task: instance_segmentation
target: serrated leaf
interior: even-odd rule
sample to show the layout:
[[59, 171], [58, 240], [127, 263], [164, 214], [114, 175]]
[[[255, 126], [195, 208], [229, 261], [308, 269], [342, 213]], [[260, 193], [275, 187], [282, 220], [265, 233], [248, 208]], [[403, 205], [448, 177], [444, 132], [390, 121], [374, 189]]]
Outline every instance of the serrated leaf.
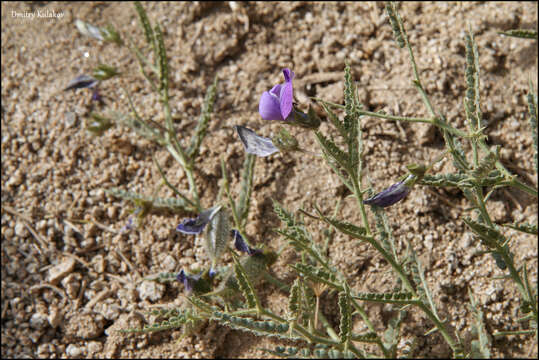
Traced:
[[393, 31], [394, 37], [399, 47], [402, 48], [405, 46], [405, 43], [401, 29], [400, 24], [395, 13], [396, 11], [394, 3], [392, 3], [388, 1], [386, 4], [385, 8]]
[[137, 0], [134, 4], [136, 10], [143, 28], [146, 40], [148, 44], [155, 48], [155, 40], [153, 31], [150, 22], [144, 9], [141, 5]]
[[535, 225], [527, 223], [514, 223], [512, 224], [503, 224], [503, 226], [509, 227], [518, 231], [534, 235], [538, 235], [538, 229], [537, 225]]
[[453, 161], [453, 165], [459, 170], [463, 172], [467, 171], [470, 167], [463, 150], [461, 145], [457, 138], [456, 138], [449, 132], [444, 130], [443, 132], [446, 145], [449, 149], [450, 154], [452, 155]]
[[204, 101], [198, 121], [196, 126], [195, 131], [191, 139], [189, 148], [186, 151], [189, 157], [194, 160], [199, 154], [201, 144], [207, 133], [208, 125], [213, 111], [216, 98], [217, 90], [217, 85], [218, 79], [216, 75], [212, 84], [208, 89], [206, 93]]
[[331, 158], [337, 162], [341, 167], [345, 169], [350, 173], [352, 170], [349, 165], [350, 163], [350, 159], [348, 155], [335, 144], [333, 140], [327, 138], [322, 134], [316, 130], [315, 134], [318, 140], [320, 145], [325, 153]]
[[[530, 90], [527, 96], [528, 106], [530, 117], [530, 125], [532, 132], [532, 136], [534, 151], [534, 158], [536, 174], [538, 173], [538, 139], [537, 116], [537, 105], [538, 103], [537, 98], [537, 94], [535, 94], [532, 87], [531, 80], [530, 81]], [[536, 35], [537, 38], [537, 32]]]
[[394, 292], [392, 293], [358, 293], [353, 296], [354, 299], [365, 301], [384, 303], [403, 304], [411, 304], [416, 303], [420, 299], [413, 297], [413, 293], [405, 292]]
[[497, 245], [500, 246], [505, 243], [505, 237], [496, 229], [488, 226], [477, 221], [472, 220], [471, 218], [467, 217], [462, 220], [470, 227], [473, 232], [481, 238], [488, 247], [492, 248], [496, 248]]
[[538, 36], [537, 31], [533, 30], [523, 29], [513, 29], [511, 30], [498, 32], [498, 34], [514, 37], [528, 39], [538, 39]]
[[372, 240], [372, 238], [367, 236], [366, 228], [362, 227], [359, 227], [350, 223], [327, 217], [316, 207], [316, 210], [319, 216], [327, 223], [333, 226], [340, 231], [348, 235], [361, 240]]
[[169, 76], [168, 59], [167, 60], [166, 48], [164, 44], [163, 35], [160, 27], [157, 23], [154, 30], [158, 53], [157, 54], [159, 61], [159, 77], [160, 85], [159, 90], [163, 92], [165, 100], [168, 102]]

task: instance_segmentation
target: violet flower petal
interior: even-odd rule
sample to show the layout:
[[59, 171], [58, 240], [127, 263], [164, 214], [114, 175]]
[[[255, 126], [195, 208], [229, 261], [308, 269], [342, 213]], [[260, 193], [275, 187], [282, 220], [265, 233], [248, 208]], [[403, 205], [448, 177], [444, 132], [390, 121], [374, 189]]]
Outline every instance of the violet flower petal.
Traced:
[[280, 107], [281, 115], [283, 119], [287, 119], [292, 110], [293, 104], [293, 86], [292, 81], [295, 75], [290, 69], [286, 68], [282, 70], [285, 77], [285, 85], [281, 88], [280, 99]]
[[258, 249], [254, 249], [247, 245], [247, 244], [244, 240], [239, 231], [235, 230], [231, 230], [234, 237], [234, 245], [237, 250], [243, 252], [247, 253], [249, 256], [262, 252]]
[[90, 88], [95, 86], [98, 82], [98, 80], [90, 76], [86, 75], [79, 75], [68, 83], [67, 87], [63, 90], [65, 91], [73, 89], [86, 88]]
[[192, 291], [194, 286], [200, 279], [202, 275], [202, 271], [200, 274], [196, 275], [188, 275], [184, 272], [183, 268], [177, 275], [176, 278], [178, 281], [183, 283], [186, 291], [191, 292]]
[[196, 235], [201, 233], [204, 229], [206, 225], [210, 222], [213, 217], [222, 206], [217, 206], [201, 212], [197, 218], [193, 219], [186, 219], [181, 223], [177, 226], [176, 230], [182, 233], [192, 235]]
[[[269, 92], [264, 92], [261, 97], [259, 104], [259, 112], [263, 120], [283, 120], [281, 114], [281, 110], [278, 96], [273, 95], [273, 89]], [[279, 85], [275, 85], [277, 86], [282, 87]]]
[[382, 207], [387, 207], [394, 204], [403, 199], [410, 193], [410, 187], [406, 186], [405, 181], [401, 181], [392, 185], [388, 188], [383, 190], [377, 194], [363, 201], [364, 204], [375, 205]]
[[246, 152], [262, 157], [266, 157], [280, 150], [272, 143], [271, 139], [256, 135], [256, 133], [252, 130], [242, 126], [236, 125], [235, 128], [245, 149]]

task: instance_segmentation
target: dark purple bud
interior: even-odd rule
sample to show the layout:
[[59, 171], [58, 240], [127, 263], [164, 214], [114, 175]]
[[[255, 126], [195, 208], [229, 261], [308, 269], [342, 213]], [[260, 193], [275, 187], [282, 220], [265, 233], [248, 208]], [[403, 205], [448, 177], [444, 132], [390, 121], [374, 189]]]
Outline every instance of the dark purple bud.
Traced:
[[184, 272], [183, 268], [178, 274], [176, 277], [176, 279], [184, 284], [185, 289], [188, 293], [192, 291], [195, 284], [201, 278], [202, 272], [200, 274], [196, 275], [188, 275]]
[[86, 75], [79, 75], [68, 84], [64, 91], [70, 90], [72, 89], [89, 88], [93, 87], [98, 84], [98, 80], [90, 76]]
[[92, 97], [91, 100], [94, 101], [102, 101], [102, 98], [97, 87], [95, 87], [92, 93]]
[[387, 207], [394, 204], [403, 199], [408, 195], [411, 189], [405, 184], [405, 180], [392, 185], [388, 188], [369, 198], [363, 201], [364, 204], [374, 205], [382, 207]]
[[234, 242], [235, 248], [239, 251], [244, 252], [251, 256], [257, 253], [261, 253], [262, 252], [258, 249], [254, 249], [247, 245], [247, 244], [244, 240], [239, 231], [235, 230], [232, 230], [232, 234], [234, 238]]
[[215, 270], [212, 268], [211, 267], [208, 274], [210, 278], [212, 278], [217, 274], [217, 270]]
[[176, 230], [185, 234], [194, 235], [200, 234], [222, 206], [217, 206], [204, 211], [200, 213], [198, 217], [194, 219], [186, 219], [181, 223], [177, 226]]
[[129, 217], [127, 222], [126, 225], [121, 228], [120, 233], [125, 233], [132, 229], [133, 225], [133, 217]]

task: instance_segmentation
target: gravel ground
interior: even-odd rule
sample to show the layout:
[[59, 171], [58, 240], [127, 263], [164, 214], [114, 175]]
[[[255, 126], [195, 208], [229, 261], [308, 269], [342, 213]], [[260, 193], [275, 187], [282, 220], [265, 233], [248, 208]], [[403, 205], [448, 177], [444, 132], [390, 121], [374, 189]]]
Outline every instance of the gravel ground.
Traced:
[[[187, 177], [167, 152], [118, 125], [96, 138], [84, 130], [92, 106], [88, 90], [61, 91], [71, 79], [103, 62], [118, 67], [124, 76], [105, 82], [100, 88], [108, 110], [129, 111], [123, 87], [131, 93], [142, 117], [163, 122], [159, 101], [138, 71], [137, 63], [125, 48], [81, 36], [73, 25], [77, 18], [102, 27], [109, 23], [141, 44], [144, 39], [131, 3], [2, 3], [2, 133], [2, 247], [2, 357], [130, 357], [268, 357], [260, 350], [280, 343], [209, 323], [196, 335], [178, 341], [180, 330], [145, 335], [121, 335], [114, 330], [144, 325], [143, 311], [156, 304], [181, 304], [181, 284], [165, 285], [139, 281], [150, 274], [208, 265], [208, 260], [200, 244], [174, 230], [183, 217], [150, 214], [142, 227], [125, 234], [118, 233], [129, 217], [130, 204], [107, 195], [103, 190], [113, 187], [166, 197], [174, 195], [168, 189], [159, 187], [161, 178], [151, 159], [154, 154], [176, 186], [187, 189]], [[278, 131], [278, 124], [263, 121], [258, 114], [259, 96], [282, 79], [281, 69], [288, 66], [296, 73], [295, 92], [303, 108], [311, 95], [342, 103], [344, 61], [348, 59], [366, 109], [417, 117], [428, 115], [419, 95], [411, 86], [412, 73], [406, 52], [395, 45], [382, 3], [281, 3], [143, 3], [150, 19], [162, 23], [170, 62], [171, 104], [179, 133], [192, 131], [206, 90], [217, 73], [220, 79], [216, 107], [196, 173], [202, 204], [209, 207], [217, 195], [221, 156], [228, 164], [233, 192], [238, 193], [244, 152], [232, 125], [244, 124], [266, 137]], [[435, 107], [459, 128], [464, 128], [463, 108], [465, 56], [464, 32], [470, 25], [476, 35], [480, 56], [483, 108], [490, 145], [500, 144], [502, 162], [526, 183], [538, 186], [532, 163], [532, 146], [525, 98], [530, 78], [537, 79], [537, 42], [500, 36], [496, 31], [518, 28], [537, 28], [537, 3], [506, 2], [404, 3], [401, 10], [423, 81]], [[461, 192], [415, 189], [406, 201], [387, 209], [401, 251], [406, 238], [412, 243], [423, 264], [440, 313], [469, 343], [471, 318], [467, 292], [470, 287], [481, 304], [489, 331], [518, 329], [519, 296], [512, 281], [492, 279], [503, 274], [490, 256], [478, 254], [480, 248], [460, 218], [468, 205]], [[302, 206], [312, 210], [313, 200], [329, 212], [338, 197], [343, 199], [342, 218], [354, 223], [360, 221], [355, 205], [321, 158], [299, 153], [279, 154], [257, 161], [252, 206], [247, 233], [257, 241], [278, 249], [283, 241], [271, 230], [280, 225], [272, 210], [271, 197], [293, 211]], [[363, 123], [368, 174], [376, 189], [383, 189], [405, 173], [405, 164], [431, 161], [443, 151], [442, 135], [425, 125], [392, 123], [367, 117]], [[373, 249], [341, 235], [335, 238], [329, 254], [340, 271], [351, 279], [354, 291], [386, 291], [395, 285], [387, 264]], [[495, 223], [526, 221], [537, 224], [537, 202], [516, 189], [495, 191], [488, 204]], [[432, 325], [413, 310], [404, 323], [403, 340], [417, 339], [417, 357], [446, 357], [452, 354], [440, 335], [422, 336]], [[537, 283], [537, 238], [508, 230], [517, 264], [527, 264], [531, 283]], [[493, 357], [537, 357], [537, 344], [531, 337], [515, 336], [493, 340]], [[260, 290], [263, 302], [279, 313], [285, 312], [285, 297], [264, 287]], [[388, 311], [385, 307], [365, 305], [378, 330], [387, 328]], [[276, 276], [286, 278], [295, 253], [287, 250], [271, 269]], [[339, 323], [335, 297], [322, 296], [322, 309], [334, 324]], [[303, 149], [320, 152], [311, 133], [292, 128]], [[319, 223], [306, 220], [315, 235], [324, 229]], [[449, 172], [453, 167], [447, 160], [434, 171]], [[324, 121], [320, 130], [328, 134], [330, 127]]]

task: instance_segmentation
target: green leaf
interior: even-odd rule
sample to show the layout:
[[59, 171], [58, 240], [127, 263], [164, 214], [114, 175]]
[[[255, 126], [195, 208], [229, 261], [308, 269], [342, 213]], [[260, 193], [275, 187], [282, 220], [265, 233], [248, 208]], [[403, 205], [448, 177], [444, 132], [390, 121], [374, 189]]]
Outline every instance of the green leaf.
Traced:
[[471, 30], [465, 37], [466, 49], [466, 67], [465, 74], [467, 87], [466, 96], [464, 101], [465, 105], [466, 114], [469, 126], [472, 131], [475, 131], [486, 125], [483, 121], [480, 106], [480, 101], [479, 80], [480, 76], [479, 71], [479, 59], [477, 47]]
[[472, 289], [468, 289], [470, 299], [469, 308], [473, 315], [475, 319], [474, 323], [472, 325], [472, 334], [477, 335], [478, 339], [471, 342], [471, 358], [483, 358], [487, 359], [491, 357], [491, 337], [488, 333], [485, 326], [483, 318], [483, 313], [480, 306], [476, 301], [471, 290]]
[[189, 157], [193, 160], [199, 155], [200, 148], [201, 144], [207, 133], [208, 125], [213, 111], [216, 98], [218, 79], [216, 75], [212, 84], [208, 89], [206, 93], [204, 101], [194, 134], [193, 135], [190, 142], [190, 145], [186, 151]]
[[350, 165], [350, 157], [343, 151], [331, 140], [327, 138], [319, 132], [317, 130], [315, 133], [319, 143], [326, 155], [327, 155], [338, 163], [341, 167], [345, 169], [351, 174], [352, 170], [349, 165]]
[[93, 77], [99, 80], [106, 80], [111, 78], [120, 74], [120, 73], [115, 67], [104, 64], [99, 64], [93, 71]]
[[254, 169], [256, 161], [256, 156], [252, 154], [246, 154], [243, 166], [242, 177], [239, 200], [238, 209], [238, 214], [242, 226], [246, 225], [249, 212], [252, 191], [253, 187]]
[[85, 128], [95, 136], [101, 136], [107, 130], [113, 126], [113, 122], [108, 118], [92, 112], [90, 115], [91, 119]]
[[453, 165], [459, 170], [463, 172], [467, 171], [471, 167], [466, 159], [466, 156], [458, 139], [453, 136], [450, 132], [444, 130], [443, 132], [446, 145], [448, 147], [453, 159]]
[[297, 317], [298, 316], [298, 312], [300, 309], [300, 282], [299, 278], [296, 278], [290, 290], [289, 299], [289, 305], [288, 307], [291, 314], [293, 318]]
[[223, 253], [227, 246], [227, 243], [230, 238], [230, 231], [228, 211], [222, 206], [213, 217], [208, 226], [205, 238], [205, 249], [212, 261], [212, 265], [213, 267]]
[[159, 75], [160, 85], [159, 90], [162, 91], [165, 96], [166, 101], [168, 101], [169, 77], [169, 72], [167, 55], [162, 32], [158, 24], [154, 28], [155, 37], [158, 47], [159, 71]]
[[252, 333], [258, 336], [268, 336], [277, 337], [285, 339], [298, 340], [303, 340], [303, 338], [293, 337], [288, 337], [289, 327], [288, 323], [279, 323], [271, 320], [257, 321], [251, 318], [235, 316], [219, 311], [214, 311], [211, 318], [219, 322], [232, 328]]
[[399, 47], [402, 48], [405, 46], [405, 42], [403, 38], [403, 35], [401, 31], [400, 24], [395, 14], [396, 10], [395, 7], [395, 3], [394, 3], [387, 1], [386, 4], [385, 8], [393, 31], [394, 37]]
[[528, 39], [538, 39], [537, 31], [533, 30], [523, 29], [512, 29], [514, 30], [503, 31], [499, 31], [498, 34], [514, 37]]
[[527, 223], [515, 223], [511, 224], [503, 224], [503, 226], [509, 227], [514, 229], [518, 231], [534, 235], [538, 235], [538, 229], [537, 225], [535, 225]]
[[467, 217], [462, 219], [471, 229], [474, 233], [480, 237], [489, 248], [495, 249], [505, 243], [505, 237], [495, 228], [490, 227], [486, 225], [473, 220], [471, 218]]
[[329, 218], [324, 215], [318, 207], [315, 207], [318, 214], [325, 222], [333, 226], [338, 230], [348, 235], [361, 240], [367, 240], [369, 241], [373, 239], [367, 236], [367, 230], [363, 227], [359, 227], [350, 223], [338, 220], [334, 218]]
[[[536, 175], [538, 172], [538, 139], [537, 116], [537, 105], [538, 103], [537, 98], [537, 94], [535, 94], [532, 87], [531, 80], [530, 81], [530, 90], [527, 96], [528, 105], [530, 117], [530, 126], [532, 131], [532, 135], [534, 151], [534, 156]], [[537, 39], [537, 32], [536, 37]]]
[[155, 40], [153, 31], [150, 23], [146, 13], [144, 9], [141, 5], [137, 0], [134, 4], [137, 12], [139, 16], [140, 21], [143, 28], [146, 40], [148, 44], [155, 48]]
[[389, 351], [391, 358], [396, 358], [397, 352], [397, 346], [400, 341], [400, 330], [402, 323], [406, 316], [406, 311], [401, 310], [396, 317], [391, 318], [388, 323], [388, 327], [383, 336], [383, 344], [385, 348]]
[[318, 101], [327, 114], [329, 119], [338, 131], [340, 135], [344, 138], [348, 137], [347, 136], [347, 133], [344, 126], [343, 122], [341, 122], [336, 114], [328, 107], [327, 103], [321, 100], [318, 100]]
[[113, 188], [111, 189], [104, 189], [105, 192], [122, 199], [131, 201], [137, 206], [141, 206], [148, 207], [148, 211], [152, 210], [156, 212], [166, 211], [183, 214], [188, 213], [192, 213], [192, 209], [184, 200], [176, 198], [167, 198], [165, 199], [157, 197], [143, 195], [133, 192], [125, 191], [118, 188]]
[[339, 293], [338, 301], [340, 316], [339, 336], [341, 340], [341, 343], [346, 343], [350, 339], [351, 331], [352, 331], [351, 324], [351, 311], [349, 297], [349, 291], [347, 286], [345, 282], [344, 292]]
[[383, 303], [399, 304], [403, 305], [416, 303], [420, 300], [418, 298], [414, 298], [413, 294], [409, 292], [392, 292], [390, 293], [358, 293], [353, 296], [353, 298], [358, 300], [365, 301]]
[[476, 179], [480, 180], [485, 177], [494, 169], [496, 162], [499, 158], [499, 154], [500, 146], [496, 146], [494, 151], [489, 151], [486, 156], [482, 158], [477, 167], [470, 172], [471, 176]]

